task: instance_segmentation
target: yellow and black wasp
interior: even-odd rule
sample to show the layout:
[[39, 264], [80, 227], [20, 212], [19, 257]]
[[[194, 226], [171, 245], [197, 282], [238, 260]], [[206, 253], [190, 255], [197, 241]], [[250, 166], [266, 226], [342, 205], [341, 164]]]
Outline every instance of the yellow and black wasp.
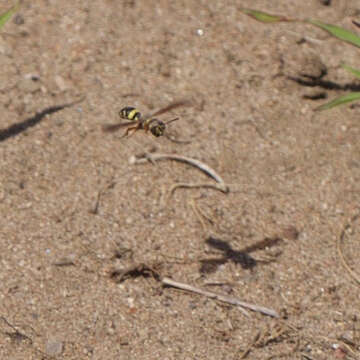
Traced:
[[179, 120], [179, 118], [175, 118], [166, 122], [164, 122], [154, 117], [162, 114], [181, 106], [185, 105], [189, 102], [183, 99], [182, 101], [174, 102], [150, 115], [142, 116], [140, 112], [135, 108], [130, 106], [122, 108], [119, 112], [120, 118], [129, 121], [115, 124], [105, 124], [103, 127], [103, 131], [108, 132], [114, 132], [123, 127], [127, 127], [126, 131], [121, 138], [132, 135], [139, 130], [145, 130], [145, 132], [151, 131], [152, 135], [156, 137], [163, 136], [166, 129], [166, 126], [172, 122]]

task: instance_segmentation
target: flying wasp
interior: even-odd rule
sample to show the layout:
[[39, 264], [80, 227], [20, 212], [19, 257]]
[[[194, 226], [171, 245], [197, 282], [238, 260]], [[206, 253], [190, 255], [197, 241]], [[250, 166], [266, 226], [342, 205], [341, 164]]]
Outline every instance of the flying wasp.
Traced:
[[129, 136], [140, 130], [150, 131], [152, 135], [156, 137], [163, 136], [166, 129], [166, 126], [172, 122], [179, 120], [179, 118], [175, 118], [166, 122], [161, 121], [154, 116], [157, 116], [163, 114], [178, 107], [188, 104], [188, 101], [182, 100], [183, 101], [174, 102], [150, 115], [142, 116], [140, 112], [136, 108], [132, 107], [125, 107], [120, 110], [119, 113], [120, 118], [129, 121], [115, 124], [105, 124], [103, 127], [103, 131], [108, 132], [114, 132], [123, 127], [127, 127], [126, 131], [121, 137], [121, 138]]

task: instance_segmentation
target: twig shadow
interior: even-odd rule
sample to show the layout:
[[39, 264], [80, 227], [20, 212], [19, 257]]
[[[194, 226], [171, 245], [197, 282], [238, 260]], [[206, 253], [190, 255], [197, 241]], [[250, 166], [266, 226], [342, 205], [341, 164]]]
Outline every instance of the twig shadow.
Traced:
[[59, 111], [65, 108], [70, 107], [84, 100], [84, 96], [81, 99], [73, 102], [60, 105], [51, 106], [37, 113], [33, 116], [18, 123], [12, 125], [4, 129], [0, 129], [0, 142], [5, 141], [8, 139], [16, 136], [41, 122], [46, 116]]
[[360, 90], [360, 84], [357, 82], [353, 82], [342, 85], [332, 81], [328, 80], [324, 80], [324, 78], [327, 74], [327, 70], [323, 70], [318, 76], [308, 75], [310, 74], [303, 73], [298, 76], [287, 76], [288, 79], [297, 83], [300, 85], [307, 87], [319, 87], [325, 90], [331, 90], [352, 91], [356, 92]]

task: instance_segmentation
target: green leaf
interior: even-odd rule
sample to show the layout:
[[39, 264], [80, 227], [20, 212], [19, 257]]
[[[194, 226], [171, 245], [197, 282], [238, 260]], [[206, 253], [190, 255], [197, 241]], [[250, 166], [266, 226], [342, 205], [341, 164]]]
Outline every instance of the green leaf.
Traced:
[[328, 32], [335, 37], [358, 47], [360, 47], [360, 37], [353, 33], [349, 31], [337, 26], [324, 23], [321, 22], [316, 20], [309, 20], [311, 19], [305, 21], [316, 26]]
[[325, 110], [347, 103], [360, 99], [360, 92], [353, 92], [337, 98], [315, 109], [316, 111], [320, 111]]
[[291, 19], [281, 16], [273, 15], [263, 12], [255, 10], [243, 8], [241, 8], [240, 11], [247, 15], [251, 16], [255, 19], [264, 23], [273, 23], [287, 21], [292, 21]]
[[354, 75], [359, 78], [360, 78], [360, 71], [351, 67], [347, 65], [343, 64], [342, 67], [353, 74]]
[[4, 13], [0, 15], [0, 30], [4, 25], [12, 16], [18, 9], [19, 7], [19, 3], [18, 3], [13, 7], [9, 9], [9, 10]]

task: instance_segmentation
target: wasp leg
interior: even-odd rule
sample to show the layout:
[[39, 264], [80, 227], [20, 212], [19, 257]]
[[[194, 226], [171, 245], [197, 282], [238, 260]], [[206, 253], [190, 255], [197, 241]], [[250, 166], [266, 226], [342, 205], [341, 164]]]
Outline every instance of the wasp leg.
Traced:
[[135, 126], [128, 127], [126, 131], [120, 138], [120, 139], [125, 137], [129, 137], [133, 135], [134, 133], [140, 129], [139, 125], [135, 125]]

